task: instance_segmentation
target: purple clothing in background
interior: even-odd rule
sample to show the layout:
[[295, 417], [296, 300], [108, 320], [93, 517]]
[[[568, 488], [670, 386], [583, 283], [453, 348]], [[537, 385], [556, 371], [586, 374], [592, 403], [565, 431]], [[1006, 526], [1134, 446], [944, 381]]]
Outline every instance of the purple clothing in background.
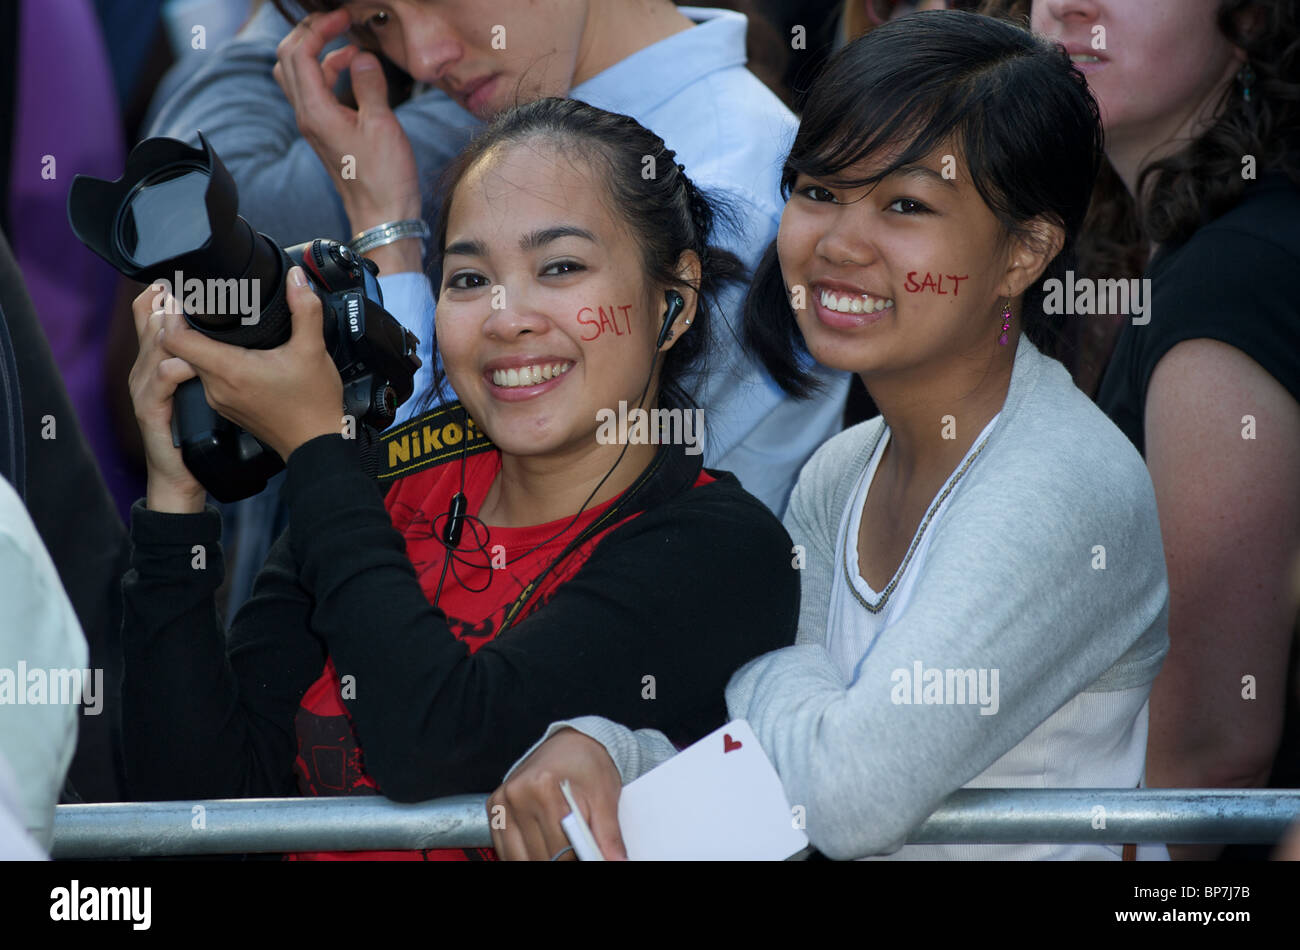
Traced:
[[[67, 196], [74, 174], [83, 173], [112, 180], [122, 174], [125, 156], [121, 122], [111, 72], [99, 25], [90, 0], [20, 0], [16, 109], [10, 177], [11, 244], [82, 427], [124, 520], [133, 500], [143, 494], [143, 481], [126, 462], [113, 429], [107, 401], [104, 360], [118, 273], [83, 246], [72, 233], [67, 218]], [[53, 178], [42, 177], [50, 162], [53, 157]]]

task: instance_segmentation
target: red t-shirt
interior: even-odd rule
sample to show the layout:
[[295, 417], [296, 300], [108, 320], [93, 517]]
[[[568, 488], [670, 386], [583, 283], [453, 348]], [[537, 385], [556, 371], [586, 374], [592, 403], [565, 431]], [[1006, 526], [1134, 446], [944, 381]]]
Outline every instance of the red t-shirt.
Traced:
[[[586, 510], [574, 521], [572, 516], [542, 525], [516, 528], [492, 527], [487, 537], [482, 525], [465, 524], [457, 555], [446, 575], [439, 603], [453, 635], [466, 643], [471, 655], [495, 635], [510, 605], [571, 541], [609, 508], [613, 500]], [[299, 752], [294, 765], [301, 795], [380, 794], [377, 784], [365, 773], [363, 755], [343, 699], [343, 687], [329, 658], [320, 677], [304, 694], [296, 719]], [[427, 598], [433, 603], [446, 552], [439, 539], [452, 496], [461, 488], [461, 463], [452, 461], [395, 481], [384, 502], [395, 527], [403, 534], [409, 556]], [[312, 852], [289, 855], [290, 860], [493, 860], [492, 848], [349, 852]], [[559, 586], [577, 573], [601, 539], [616, 527], [637, 516], [633, 513], [599, 530], [544, 579], [522, 610], [520, 620], [547, 602]], [[479, 510], [501, 467], [498, 451], [470, 455], [465, 462], [464, 487], [470, 515]], [[715, 480], [702, 469], [696, 486]], [[477, 543], [487, 542], [481, 552]]]

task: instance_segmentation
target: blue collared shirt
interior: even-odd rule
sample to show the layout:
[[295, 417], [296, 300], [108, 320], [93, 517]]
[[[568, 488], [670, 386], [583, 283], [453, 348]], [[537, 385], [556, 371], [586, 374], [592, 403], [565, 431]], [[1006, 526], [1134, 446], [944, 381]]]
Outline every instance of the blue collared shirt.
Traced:
[[[718, 231], [713, 241], [737, 254], [751, 270], [775, 236], [783, 205], [779, 190], [780, 169], [796, 129], [796, 119], [745, 66], [746, 18], [730, 11], [684, 7], [679, 9], [698, 25], [642, 49], [572, 89], [569, 96], [608, 110], [629, 114], [662, 137], [699, 188], [727, 199], [735, 213], [738, 229]], [[719, 298], [722, 321], [715, 321], [708, 375], [689, 387], [703, 411], [708, 434], [703, 447], [706, 466], [734, 472], [746, 488], [780, 516], [803, 463], [820, 444], [840, 430], [849, 375], [819, 370], [827, 389], [814, 399], [796, 401], [785, 395], [758, 365], [744, 355], [738, 342], [744, 286], [730, 286]], [[423, 366], [415, 380], [415, 395], [399, 411], [399, 421], [410, 418], [432, 381], [434, 304], [428, 281], [422, 274], [406, 273], [380, 277], [386, 308], [418, 335]], [[431, 118], [445, 110], [445, 96], [435, 90], [419, 97], [430, 99]]]

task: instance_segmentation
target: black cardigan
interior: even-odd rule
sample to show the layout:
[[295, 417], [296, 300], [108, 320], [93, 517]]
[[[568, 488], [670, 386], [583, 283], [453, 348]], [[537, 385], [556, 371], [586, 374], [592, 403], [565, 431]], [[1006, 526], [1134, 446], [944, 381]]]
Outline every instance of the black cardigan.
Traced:
[[331, 656], [340, 677], [352, 675], [356, 696], [345, 700], [365, 756], [365, 769], [390, 800], [419, 801], [452, 794], [490, 791], [552, 721], [590, 714], [661, 731], [683, 746], [725, 722], [724, 686], [733, 672], [752, 657], [794, 642], [800, 592], [789, 537], [777, 519], [727, 472], [706, 486], [692, 487], [701, 459], [666, 445], [632, 509], [643, 512], [605, 535], [582, 567], [547, 603], [471, 655], [426, 597], [376, 484], [341, 435], [313, 438], [290, 456], [285, 490], [290, 525], [274, 546], [248, 600], [225, 636], [213, 600], [224, 574], [216, 510], [182, 516], [132, 508], [132, 566], [123, 579], [123, 726], [129, 791], [136, 800], [297, 795], [295, 717], [301, 699]]

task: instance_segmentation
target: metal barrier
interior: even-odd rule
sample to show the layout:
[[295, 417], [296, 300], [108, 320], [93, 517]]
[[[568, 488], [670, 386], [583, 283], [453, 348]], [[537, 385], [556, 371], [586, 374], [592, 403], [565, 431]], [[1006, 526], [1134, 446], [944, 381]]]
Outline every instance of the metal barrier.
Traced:
[[[228, 854], [236, 853], [485, 847], [491, 844], [485, 795], [464, 795], [417, 804], [398, 804], [378, 796], [63, 805], [57, 807], [52, 855], [55, 859]], [[908, 839], [912, 844], [1132, 842], [1197, 843], [1272, 843], [1280, 838], [1290, 823], [1300, 818], [1300, 790], [1054, 789], [960, 789], [923, 822]]]

